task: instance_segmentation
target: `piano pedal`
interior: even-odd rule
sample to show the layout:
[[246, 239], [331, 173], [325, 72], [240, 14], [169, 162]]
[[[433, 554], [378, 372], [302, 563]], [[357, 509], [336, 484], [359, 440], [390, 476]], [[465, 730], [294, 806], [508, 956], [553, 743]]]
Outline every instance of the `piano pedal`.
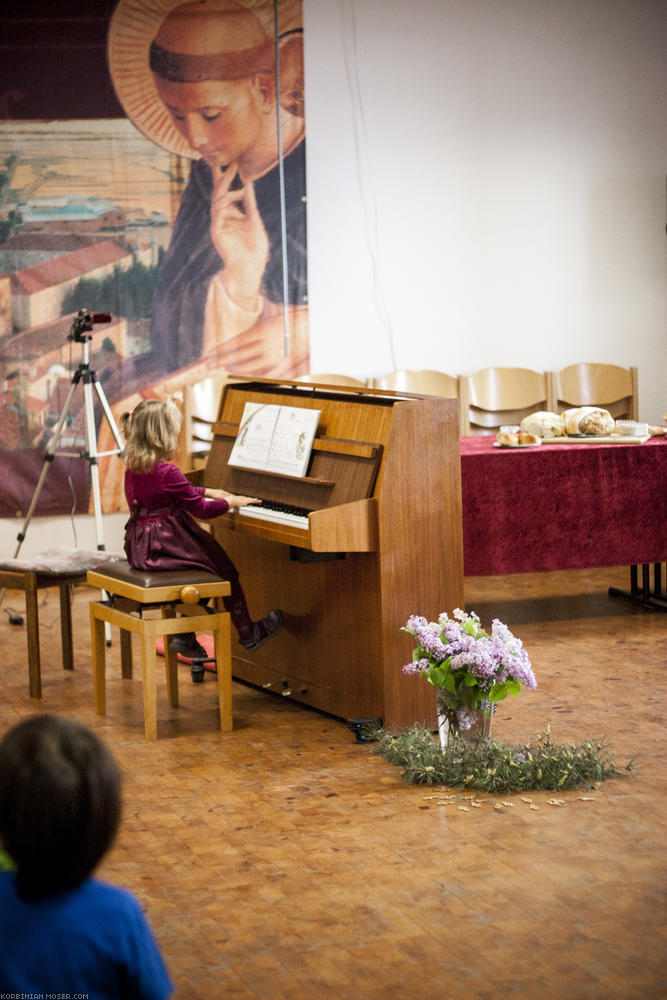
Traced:
[[[289, 697], [295, 694], [300, 695], [305, 695], [307, 692], [307, 688], [303, 687], [295, 691], [289, 685], [289, 680], [283, 679], [280, 681], [269, 681], [262, 684], [262, 688], [268, 690], [278, 688], [278, 690], [274, 693], [279, 693], [284, 697]], [[280, 685], [282, 685], [282, 689], [280, 689]]]

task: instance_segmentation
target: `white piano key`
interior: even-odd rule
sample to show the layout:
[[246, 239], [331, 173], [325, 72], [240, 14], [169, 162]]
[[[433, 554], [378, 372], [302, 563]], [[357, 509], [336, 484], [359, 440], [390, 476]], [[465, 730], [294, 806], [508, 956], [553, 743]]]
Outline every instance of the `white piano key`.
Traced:
[[239, 510], [232, 509], [232, 512], [244, 517], [248, 517], [275, 523], [295, 526], [304, 530], [308, 530], [308, 516], [298, 515], [291, 513], [263, 507], [250, 505]]

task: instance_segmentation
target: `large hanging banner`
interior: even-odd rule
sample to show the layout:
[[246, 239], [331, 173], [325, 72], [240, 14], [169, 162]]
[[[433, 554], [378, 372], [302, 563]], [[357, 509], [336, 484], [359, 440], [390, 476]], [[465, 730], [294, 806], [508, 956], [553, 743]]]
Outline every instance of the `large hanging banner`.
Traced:
[[[101, 391], [94, 394], [97, 446], [104, 511], [123, 509], [123, 468], [104, 408], [105, 399], [115, 417], [145, 396], [166, 395], [222, 371], [273, 378], [294, 377], [308, 370], [304, 92], [301, 0], [195, 0], [118, 0], [106, 30], [108, 71], [125, 118], [42, 120], [6, 118], [0, 122], [0, 385], [0, 517], [25, 515], [47, 451], [59, 424], [58, 447], [39, 495], [38, 515], [88, 511], [90, 468], [85, 458], [84, 380], [91, 368]], [[91, 324], [84, 337], [74, 335], [79, 310], [112, 316]]]

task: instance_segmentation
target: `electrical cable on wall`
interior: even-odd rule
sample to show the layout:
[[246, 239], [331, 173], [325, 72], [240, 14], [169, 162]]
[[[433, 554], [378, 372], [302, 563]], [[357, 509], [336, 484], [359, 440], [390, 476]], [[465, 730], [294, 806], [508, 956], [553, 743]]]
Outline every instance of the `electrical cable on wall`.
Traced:
[[284, 352], [286, 358], [289, 354], [290, 332], [289, 307], [289, 293], [286, 218], [286, 205], [284, 163], [284, 155], [281, 124], [280, 87], [280, 52], [279, 15], [278, 10], [279, 0], [274, 0], [274, 34], [275, 56], [275, 94], [278, 160], [279, 177], [281, 242], [283, 298]]
[[344, 39], [344, 51], [347, 81], [352, 103], [356, 167], [363, 215], [365, 220], [368, 252], [372, 267], [373, 297], [380, 322], [386, 333], [392, 369], [397, 369], [394, 334], [390, 317], [383, 294], [379, 271], [379, 246], [376, 203], [374, 196], [368, 152], [369, 147], [359, 73], [359, 64], [355, 10], [355, 0], [342, 0]]

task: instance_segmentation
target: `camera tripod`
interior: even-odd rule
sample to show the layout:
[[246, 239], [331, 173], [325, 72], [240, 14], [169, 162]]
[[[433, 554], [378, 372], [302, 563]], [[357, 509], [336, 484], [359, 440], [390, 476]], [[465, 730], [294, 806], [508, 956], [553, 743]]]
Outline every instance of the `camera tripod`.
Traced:
[[[46, 446], [42, 469], [21, 530], [17, 536], [18, 544], [14, 553], [15, 559], [18, 555], [34, 512], [51, 463], [57, 455], [84, 458], [89, 462], [96, 533], [97, 549], [104, 551], [103, 527], [98, 458], [122, 453], [124, 443], [104, 392], [95, 372], [90, 366], [90, 343], [93, 324], [97, 322], [110, 322], [110, 314], [90, 314], [82, 309], [77, 315], [68, 338], [82, 345], [82, 359], [72, 377], [67, 397], [58, 421]], [[82, 385], [85, 435], [85, 451], [59, 451], [63, 430], [67, 424], [74, 395], [78, 385]], [[117, 447], [108, 452], [98, 452], [95, 421], [93, 392], [95, 392], [111, 430]]]

